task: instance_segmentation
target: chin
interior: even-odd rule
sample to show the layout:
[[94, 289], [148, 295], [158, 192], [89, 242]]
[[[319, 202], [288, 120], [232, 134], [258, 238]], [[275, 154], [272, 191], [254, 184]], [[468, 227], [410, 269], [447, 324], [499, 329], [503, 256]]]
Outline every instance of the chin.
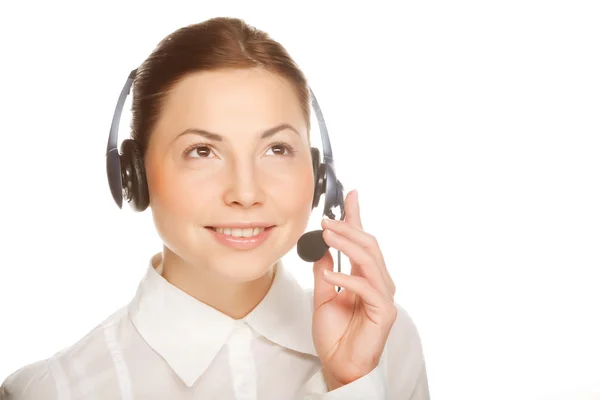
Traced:
[[249, 282], [259, 279], [267, 273], [278, 260], [268, 259], [261, 257], [254, 257], [250, 255], [238, 254], [240, 255], [231, 255], [227, 257], [214, 259], [211, 263], [213, 266], [213, 270], [219, 274], [226, 277], [231, 280], [237, 282]]

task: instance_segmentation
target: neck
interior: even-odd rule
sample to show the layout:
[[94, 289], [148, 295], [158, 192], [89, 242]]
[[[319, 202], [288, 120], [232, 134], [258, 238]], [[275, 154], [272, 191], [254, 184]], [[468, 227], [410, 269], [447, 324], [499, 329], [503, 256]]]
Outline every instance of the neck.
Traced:
[[270, 289], [274, 276], [276, 267], [270, 268], [266, 274], [255, 280], [247, 282], [235, 282], [209, 269], [190, 265], [165, 247], [162, 255], [163, 267], [162, 276], [170, 283], [189, 295], [228, 316], [234, 319], [241, 319], [250, 313], [260, 302]]

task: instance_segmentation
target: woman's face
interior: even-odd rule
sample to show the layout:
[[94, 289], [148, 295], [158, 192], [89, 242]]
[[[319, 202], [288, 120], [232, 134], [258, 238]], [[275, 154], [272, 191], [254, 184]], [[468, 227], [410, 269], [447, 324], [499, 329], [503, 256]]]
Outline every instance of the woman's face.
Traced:
[[230, 279], [241, 282], [257, 279], [292, 248], [305, 230], [310, 216], [314, 185], [306, 122], [293, 86], [285, 79], [261, 69], [245, 69], [195, 73], [178, 82], [167, 95], [156, 128], [151, 135], [145, 160], [153, 217], [159, 234], [166, 246], [185, 262], [195, 267], [207, 268]]

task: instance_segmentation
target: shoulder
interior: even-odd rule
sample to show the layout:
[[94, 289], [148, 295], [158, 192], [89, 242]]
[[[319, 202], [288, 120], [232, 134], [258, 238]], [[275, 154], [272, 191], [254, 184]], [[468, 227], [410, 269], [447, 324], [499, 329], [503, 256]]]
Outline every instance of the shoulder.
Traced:
[[14, 371], [3, 381], [0, 387], [0, 400], [22, 400], [37, 399], [52, 400], [62, 398], [60, 394], [64, 392], [70, 392], [70, 388], [79, 380], [89, 378], [88, 368], [92, 362], [96, 363], [100, 360], [110, 358], [109, 350], [106, 344], [106, 334], [107, 328], [116, 327], [123, 321], [126, 314], [126, 308], [122, 308], [99, 324], [74, 344], [45, 359], [28, 364]]
[[399, 304], [395, 303], [398, 313], [393, 326], [389, 334], [384, 356], [385, 368], [391, 379], [397, 379], [401, 374], [408, 386], [427, 385], [427, 380], [424, 353], [421, 338], [417, 327], [414, 321], [407, 311]]
[[0, 387], [0, 400], [13, 400], [46, 399], [51, 400], [56, 399], [55, 381], [51, 373], [49, 366], [50, 359], [46, 359], [29, 364], [14, 372], [6, 378]]
[[421, 339], [416, 325], [407, 311], [395, 301], [397, 312], [396, 319], [389, 333], [385, 347], [378, 366], [371, 374], [380, 378], [375, 382], [384, 382], [385, 388], [385, 398], [419, 400], [429, 400], [430, 396], [426, 366]]

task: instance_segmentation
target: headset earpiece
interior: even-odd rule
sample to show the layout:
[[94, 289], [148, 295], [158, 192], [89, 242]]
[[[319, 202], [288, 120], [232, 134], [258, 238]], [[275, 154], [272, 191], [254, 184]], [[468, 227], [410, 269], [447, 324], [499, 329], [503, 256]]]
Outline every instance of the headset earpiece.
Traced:
[[321, 163], [321, 159], [319, 149], [314, 147], [311, 147], [312, 164], [313, 168], [314, 184], [314, 191], [312, 207], [313, 209], [317, 207], [319, 203], [321, 195], [325, 192], [326, 187], [325, 182], [325, 165]]
[[149, 204], [149, 194], [146, 177], [144, 163], [140, 149], [137, 143], [130, 139], [125, 139], [121, 145], [121, 154], [120, 158], [122, 178], [123, 192], [125, 200], [128, 201], [134, 210], [140, 212], [145, 210]]
[[319, 167], [321, 163], [320, 158], [320, 153], [318, 148], [312, 147], [310, 148], [312, 161], [313, 173], [314, 179], [316, 185], [317, 179], [317, 174]]

